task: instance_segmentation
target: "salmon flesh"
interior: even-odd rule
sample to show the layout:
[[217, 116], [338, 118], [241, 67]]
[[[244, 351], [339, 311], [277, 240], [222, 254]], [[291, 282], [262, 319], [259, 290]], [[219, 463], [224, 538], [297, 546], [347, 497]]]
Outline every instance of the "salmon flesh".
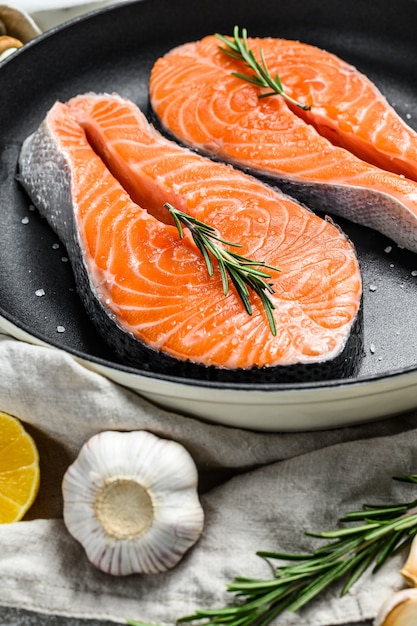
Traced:
[[226, 161], [268, 180], [316, 210], [340, 216], [381, 232], [402, 247], [417, 253], [417, 135], [397, 114], [374, 85], [362, 74], [330, 53], [300, 42], [268, 38], [248, 38], [248, 46], [258, 57], [261, 48], [271, 75], [278, 73], [288, 95], [305, 105], [311, 106], [310, 110], [289, 104], [280, 96], [258, 98], [261, 93], [266, 91], [235, 76], [232, 72], [251, 73], [240, 61], [229, 57], [220, 48], [222, 43], [216, 36], [209, 36], [199, 41], [185, 44], [173, 49], [155, 63], [150, 78], [150, 100], [152, 108], [162, 128], [178, 140], [204, 154]]
[[[161, 136], [133, 103], [117, 95], [87, 94], [53, 106], [38, 129], [24, 142], [19, 159], [19, 177], [30, 198], [67, 247], [82, 301], [101, 334], [124, 362], [146, 371], [212, 380], [279, 381], [331, 378], [352, 374], [362, 355], [361, 314], [362, 283], [359, 265], [351, 241], [329, 220], [323, 220], [291, 198], [227, 164], [214, 162]], [[270, 271], [276, 335], [272, 333], [258, 294], [251, 294], [252, 315], [247, 313], [232, 284], [225, 297], [220, 274], [214, 261], [214, 274], [210, 277], [202, 255], [187, 231], [182, 239], [164, 206], [166, 202], [213, 227], [224, 240], [241, 244], [240, 254], [279, 268]]]

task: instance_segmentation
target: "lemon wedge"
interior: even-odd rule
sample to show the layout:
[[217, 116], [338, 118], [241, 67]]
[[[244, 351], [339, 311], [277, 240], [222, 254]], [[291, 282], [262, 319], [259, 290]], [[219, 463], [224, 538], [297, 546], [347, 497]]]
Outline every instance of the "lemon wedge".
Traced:
[[0, 523], [11, 523], [22, 519], [26, 512], [33, 503], [38, 492], [40, 482], [39, 455], [36, 445], [32, 437], [28, 434], [19, 420], [8, 414], [0, 411]]

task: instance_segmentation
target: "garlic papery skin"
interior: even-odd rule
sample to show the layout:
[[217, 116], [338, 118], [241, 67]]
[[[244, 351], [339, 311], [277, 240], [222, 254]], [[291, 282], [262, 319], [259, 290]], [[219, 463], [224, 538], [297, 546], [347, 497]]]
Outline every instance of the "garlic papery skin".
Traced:
[[94, 436], [82, 447], [77, 458], [64, 475], [62, 489], [64, 504], [63, 515], [66, 528], [83, 546], [89, 559], [98, 569], [113, 575], [127, 575], [135, 573], [155, 574], [173, 568], [181, 559], [186, 551], [197, 541], [203, 529], [204, 515], [197, 493], [198, 474], [193, 459], [183, 446], [176, 442], [160, 438], [146, 431], [119, 432], [106, 431]]
[[417, 589], [413, 588], [407, 588], [395, 593], [383, 604], [374, 622], [374, 626], [417, 626]]
[[410, 586], [415, 587], [417, 586], [417, 537], [414, 537], [410, 549], [408, 557], [404, 565], [400, 571], [401, 574], [405, 580]]

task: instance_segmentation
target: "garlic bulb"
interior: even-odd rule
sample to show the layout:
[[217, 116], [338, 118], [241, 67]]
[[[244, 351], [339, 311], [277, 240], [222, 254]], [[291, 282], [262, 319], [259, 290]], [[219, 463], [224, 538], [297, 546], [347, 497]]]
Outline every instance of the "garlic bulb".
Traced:
[[374, 626], [417, 626], [417, 589], [413, 588], [407, 588], [393, 594], [383, 605], [374, 622]]
[[413, 539], [408, 557], [405, 563], [400, 572], [404, 578], [407, 583], [411, 586], [416, 587], [417, 585], [417, 536]]
[[197, 470], [189, 453], [179, 443], [159, 438], [147, 431], [122, 432], [106, 431], [92, 437], [82, 448], [78, 457], [65, 473], [62, 486], [64, 505], [64, 521], [68, 530], [83, 546], [90, 561], [100, 570], [115, 575], [126, 575], [134, 573], [156, 573], [165, 571], [175, 566], [186, 552], [198, 539], [203, 529], [204, 515], [197, 494]]

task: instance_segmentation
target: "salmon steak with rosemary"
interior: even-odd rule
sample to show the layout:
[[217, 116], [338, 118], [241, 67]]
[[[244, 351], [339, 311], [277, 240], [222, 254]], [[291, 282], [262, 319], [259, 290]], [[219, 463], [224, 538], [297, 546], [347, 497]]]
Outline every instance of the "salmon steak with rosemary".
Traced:
[[330, 220], [321, 218], [281, 192], [226, 164], [214, 162], [162, 136], [134, 104], [118, 95], [86, 94], [52, 106], [39, 128], [24, 142], [19, 159], [19, 179], [33, 202], [67, 247], [81, 299], [97, 329], [125, 363], [162, 374], [194, 376], [209, 380], [281, 381], [317, 379], [351, 375], [362, 356], [361, 304], [362, 286], [359, 264], [352, 243]]
[[401, 246], [417, 253], [417, 183], [411, 178], [417, 178], [417, 135], [398, 115], [368, 78], [333, 55], [308, 44], [273, 38], [250, 38], [235, 29], [234, 38], [215, 35], [181, 45], [157, 60], [152, 70], [150, 81], [150, 103], [160, 129], [182, 143], [211, 157], [231, 163], [278, 186], [315, 210], [337, 215], [380, 232]]

